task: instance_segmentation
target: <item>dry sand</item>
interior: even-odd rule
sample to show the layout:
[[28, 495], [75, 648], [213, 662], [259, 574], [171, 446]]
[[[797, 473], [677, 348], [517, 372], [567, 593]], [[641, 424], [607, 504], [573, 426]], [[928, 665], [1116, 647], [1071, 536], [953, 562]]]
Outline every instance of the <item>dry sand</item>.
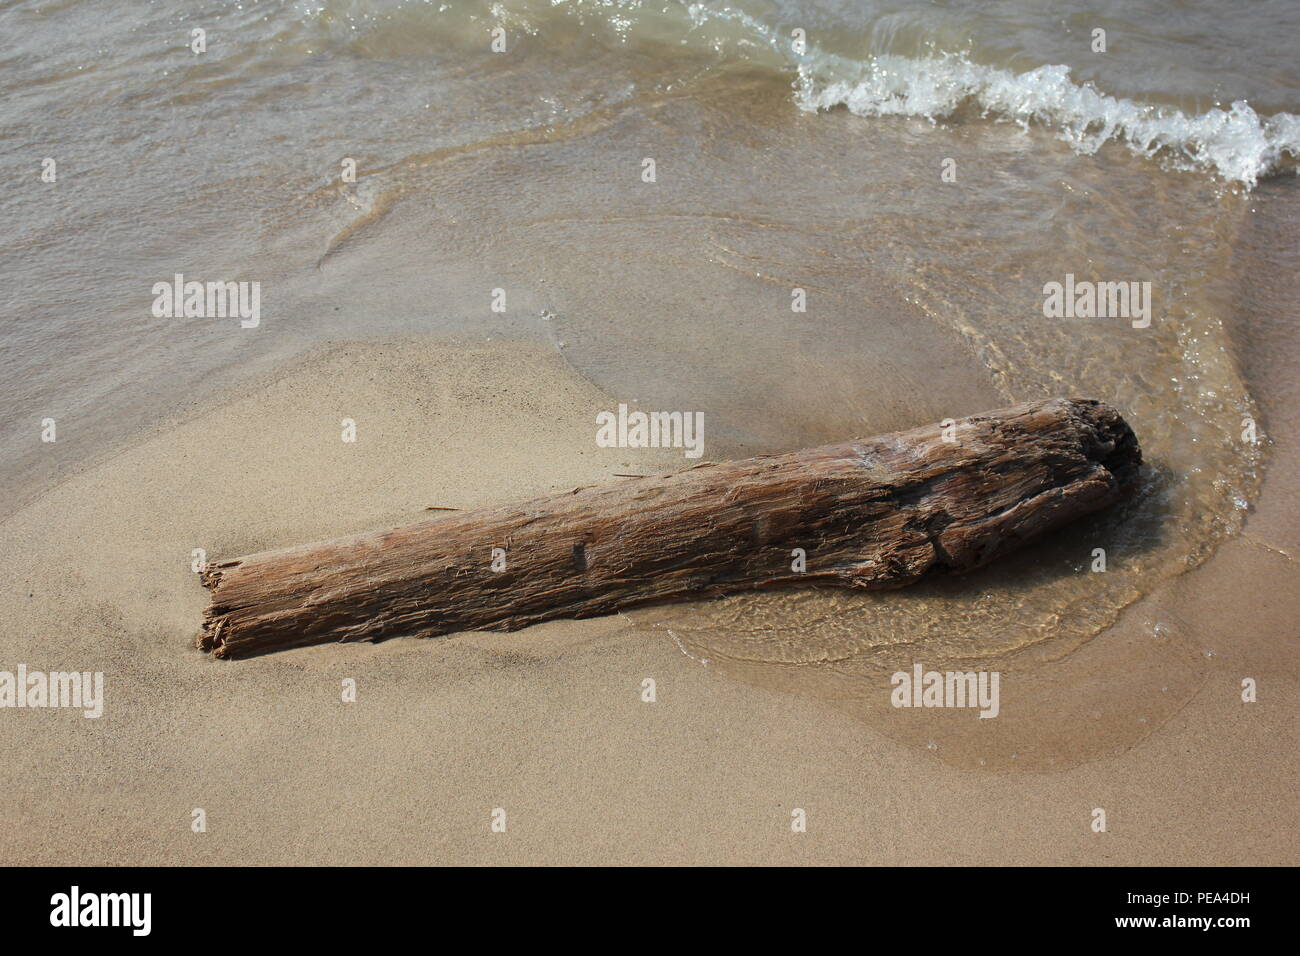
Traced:
[[[0, 857], [11, 863], [821, 863], [1295, 864], [1295, 557], [1300, 540], [1293, 501], [1296, 449], [1280, 440], [1257, 514], [1213, 559], [1125, 611], [1118, 626], [1076, 653], [1080, 694], [1095, 697], [1095, 722], [1077, 726], [1080, 762], [1054, 773], [982, 768], [966, 759], [988, 740], [931, 749], [824, 700], [743, 681], [701, 664], [623, 616], [544, 625], [523, 632], [319, 647], [230, 664], [206, 658], [190, 646], [206, 597], [190, 567], [192, 548], [223, 557], [420, 518], [425, 506], [472, 507], [684, 464], [680, 452], [596, 449], [594, 412], [616, 405], [546, 349], [429, 342], [329, 347], [213, 408], [198, 409], [53, 489], [0, 526], [0, 668], [104, 671], [105, 715], [90, 720], [71, 710], [0, 710]], [[1193, 684], [1174, 709], [1137, 733], [1107, 727], [1108, 676], [1121, 675], [1149, 621], [1171, 620], [1178, 655], [1200, 657]], [[1258, 703], [1240, 701], [1242, 677], [1259, 681]], [[357, 421], [357, 443], [340, 442], [340, 419]], [[791, 809], [807, 810], [807, 833], [791, 832]], [[1095, 807], [1107, 810], [1107, 833], [1089, 828]], [[970, 734], [1000, 734], [996, 721], [974, 721]], [[507, 832], [491, 832], [490, 813], [506, 809]], [[656, 680], [657, 702], [641, 701], [644, 678]], [[357, 701], [341, 701], [343, 679], [356, 680]], [[206, 811], [207, 832], [192, 832], [193, 809]], [[1122, 747], [1091, 747], [1097, 733]]]

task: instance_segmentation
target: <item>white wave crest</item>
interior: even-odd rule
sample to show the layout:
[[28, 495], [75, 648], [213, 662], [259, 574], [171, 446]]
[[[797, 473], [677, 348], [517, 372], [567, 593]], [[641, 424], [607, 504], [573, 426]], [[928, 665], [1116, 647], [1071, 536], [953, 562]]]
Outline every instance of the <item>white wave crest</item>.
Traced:
[[1216, 108], [1194, 116], [1170, 107], [1139, 103], [1101, 93], [1089, 84], [1075, 84], [1066, 65], [1048, 65], [1023, 73], [972, 63], [963, 56], [949, 55], [922, 59], [881, 55], [864, 64], [851, 64], [837, 58], [808, 56], [798, 65], [797, 100], [801, 108], [814, 112], [842, 105], [859, 116], [916, 116], [934, 119], [950, 116], [968, 103], [992, 118], [1050, 128], [1079, 152], [1092, 153], [1108, 141], [1116, 141], [1145, 156], [1162, 158], [1177, 168], [1207, 171], [1250, 188], [1263, 176], [1278, 171], [1287, 159], [1300, 158], [1300, 118], [1287, 112], [1261, 118], [1245, 101], [1236, 101], [1227, 110]]

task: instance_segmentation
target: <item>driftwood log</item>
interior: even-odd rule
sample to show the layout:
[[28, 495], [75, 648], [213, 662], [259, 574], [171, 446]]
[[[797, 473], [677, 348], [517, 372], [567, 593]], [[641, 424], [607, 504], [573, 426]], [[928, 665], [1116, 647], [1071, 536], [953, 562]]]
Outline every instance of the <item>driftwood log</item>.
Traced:
[[[770, 586], [827, 585], [877, 589], [905, 586], [930, 571], [969, 571], [1049, 530], [1113, 503], [1135, 484], [1141, 458], [1135, 435], [1113, 407], [1094, 401], [1054, 399], [1012, 407], [957, 421], [791, 453], [723, 463], [703, 463], [676, 473], [584, 488], [524, 503], [446, 514], [409, 526], [214, 562], [200, 574], [212, 597], [197, 645], [219, 657], [235, 658], [323, 642], [372, 640], [404, 634], [429, 636], [465, 630], [512, 630], [550, 619], [591, 617], [642, 603], [721, 594]], [[806, 571], [795, 571], [794, 548], [806, 552]]]

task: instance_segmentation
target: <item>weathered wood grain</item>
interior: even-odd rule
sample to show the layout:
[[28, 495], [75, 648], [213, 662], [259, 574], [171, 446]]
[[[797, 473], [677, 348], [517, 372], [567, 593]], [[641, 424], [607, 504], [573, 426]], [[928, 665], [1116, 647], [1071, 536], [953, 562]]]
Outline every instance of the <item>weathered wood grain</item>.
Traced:
[[[512, 630], [558, 617], [583, 618], [642, 604], [776, 586], [827, 585], [879, 589], [907, 586], [929, 572], [970, 570], [1056, 527], [1115, 502], [1135, 484], [1141, 458], [1134, 433], [1114, 409], [1097, 401], [1054, 399], [1004, 409], [958, 421], [947, 442], [939, 424], [780, 455], [699, 465], [676, 473], [621, 481], [512, 505], [443, 514], [413, 525], [214, 562], [201, 573], [212, 597], [197, 645], [219, 657], [237, 658], [323, 642], [372, 640], [398, 635], [434, 635], [473, 629]], [[792, 571], [794, 548], [807, 551], [806, 572]], [[492, 548], [506, 550], [506, 570], [492, 570]]]

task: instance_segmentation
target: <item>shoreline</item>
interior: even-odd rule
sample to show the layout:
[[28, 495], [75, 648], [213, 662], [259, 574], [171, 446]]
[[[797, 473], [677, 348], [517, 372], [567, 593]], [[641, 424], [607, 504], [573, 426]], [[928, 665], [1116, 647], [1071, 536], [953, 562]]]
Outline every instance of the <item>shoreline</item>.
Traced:
[[[4, 663], [105, 672], [104, 716], [36, 711], [0, 724], [0, 744], [17, 756], [0, 775], [12, 799], [0, 813], [0, 847], [14, 863], [543, 863], [547, 862], [958, 863], [1290, 863], [1296, 848], [1279, 839], [1296, 807], [1285, 684], [1294, 680], [1295, 645], [1282, 640], [1292, 562], [1250, 540], [1286, 549], [1293, 531], [1276, 462], [1294, 460], [1292, 443], [1278, 439], [1255, 516], [1207, 560], [1121, 612], [1119, 623], [1069, 657], [1093, 680], [1117, 665], [1155, 617], [1172, 623], [1170, 648], [1215, 654], [1190, 671], [1187, 698], [1117, 751], [1054, 769], [979, 767], [989, 725], [1010, 726], [1018, 706], [1004, 682], [1004, 716], [958, 726], [936, 751], [924, 745], [931, 727], [897, 730], [796, 690], [735, 679], [624, 615], [539, 625], [520, 632], [310, 648], [232, 664], [212, 661], [189, 647], [206, 596], [188, 566], [192, 546], [219, 555], [358, 531], [409, 518], [428, 505], [470, 507], [599, 480], [605, 472], [681, 467], [680, 449], [597, 450], [585, 418], [611, 401], [552, 348], [406, 341], [322, 346], [215, 404], [195, 407], [65, 480], [7, 519], [0, 625], [11, 638]], [[334, 430], [343, 408], [351, 408], [370, 451], [349, 459]], [[1260, 681], [1260, 703], [1244, 707], [1233, 688], [1246, 669]], [[494, 839], [487, 814], [500, 805], [510, 809], [510, 839]], [[1110, 807], [1111, 832], [1092, 834], [1088, 816], [1094, 806]], [[808, 811], [807, 840], [791, 841], [790, 808]], [[1253, 587], [1244, 610], [1224, 601], [1224, 592]], [[207, 834], [189, 831], [194, 806], [208, 812]], [[1090, 733], [1109, 734], [1104, 695]], [[506, 390], [493, 376], [507, 355], [513, 379]], [[657, 702], [640, 699], [645, 677], [656, 679]], [[355, 680], [357, 700], [340, 701], [342, 680]]]

